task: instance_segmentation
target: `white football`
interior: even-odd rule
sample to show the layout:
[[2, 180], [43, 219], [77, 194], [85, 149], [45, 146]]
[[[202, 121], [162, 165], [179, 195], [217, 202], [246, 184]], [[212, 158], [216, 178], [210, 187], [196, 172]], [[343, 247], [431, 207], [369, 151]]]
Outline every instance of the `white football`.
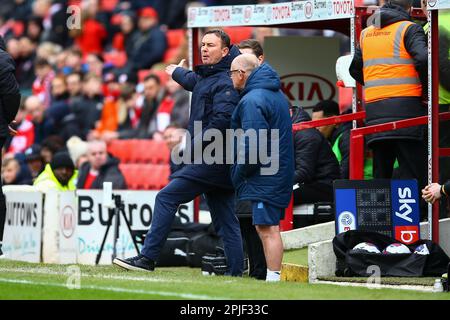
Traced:
[[405, 245], [401, 243], [394, 243], [388, 246], [383, 250], [383, 254], [404, 254], [411, 253], [410, 249]]
[[380, 251], [373, 243], [367, 242], [363, 242], [358, 244], [352, 249], [354, 250], [358, 250], [365, 251], [371, 253], [380, 253]]
[[417, 246], [414, 252], [416, 254], [424, 255], [428, 255], [430, 254], [429, 249], [428, 249], [426, 244], [422, 244], [422, 245]]

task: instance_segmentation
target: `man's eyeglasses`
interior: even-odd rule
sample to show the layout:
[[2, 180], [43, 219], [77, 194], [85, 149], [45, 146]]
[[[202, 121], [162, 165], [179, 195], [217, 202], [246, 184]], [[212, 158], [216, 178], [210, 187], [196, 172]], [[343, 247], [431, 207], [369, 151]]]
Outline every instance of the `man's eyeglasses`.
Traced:
[[245, 73], [245, 71], [240, 69], [237, 69], [233, 70], [227, 71], [228, 76], [231, 77], [232, 77], [233, 73], [238, 72]]

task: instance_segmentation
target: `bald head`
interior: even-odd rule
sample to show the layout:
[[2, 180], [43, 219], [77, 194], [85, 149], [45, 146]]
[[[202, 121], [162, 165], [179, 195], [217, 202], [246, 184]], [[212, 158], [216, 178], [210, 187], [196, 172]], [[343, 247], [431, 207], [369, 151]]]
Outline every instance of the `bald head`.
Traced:
[[254, 54], [245, 53], [238, 56], [232, 61], [231, 68], [230, 72], [234, 87], [238, 90], [242, 90], [245, 86], [247, 80], [250, 75], [254, 69], [258, 67], [260, 63], [258, 59]]
[[103, 141], [97, 140], [93, 140], [88, 142], [88, 152], [87, 157], [92, 169], [96, 171], [97, 171], [108, 161], [107, 147], [106, 143]]
[[259, 66], [259, 62], [258, 58], [254, 55], [249, 53], [243, 53], [245, 54], [238, 55], [233, 61], [231, 65], [232, 70], [240, 69], [250, 73], [256, 68]]
[[44, 115], [44, 106], [38, 96], [29, 96], [25, 101], [25, 108], [26, 112], [31, 118], [33, 122], [40, 123], [43, 121]]

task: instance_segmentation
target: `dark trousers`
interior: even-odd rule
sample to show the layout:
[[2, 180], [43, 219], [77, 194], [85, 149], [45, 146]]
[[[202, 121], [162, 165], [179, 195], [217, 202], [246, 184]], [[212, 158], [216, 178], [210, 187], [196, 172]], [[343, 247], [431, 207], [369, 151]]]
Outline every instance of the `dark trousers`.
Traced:
[[398, 179], [416, 179], [418, 183], [421, 214], [421, 221], [427, 216], [427, 205], [421, 196], [421, 191], [427, 184], [427, 146], [423, 141], [403, 139], [387, 139], [385, 140], [371, 142], [370, 147], [373, 151], [373, 174], [375, 179], [391, 179], [395, 160], [396, 158], [399, 164], [398, 171]]
[[[446, 148], [450, 147], [450, 120], [445, 121], [441, 121], [439, 125], [439, 146], [442, 148]], [[439, 162], [439, 183], [442, 184], [449, 180], [450, 180], [450, 157], [440, 157]], [[440, 203], [440, 218], [447, 218], [450, 213], [450, 205], [448, 197], [442, 197]], [[450, 105], [439, 105], [439, 112], [450, 112]]]
[[245, 217], [240, 216], [239, 219], [242, 237], [244, 242], [244, 246], [246, 250], [249, 262], [249, 276], [261, 280], [265, 280], [266, 278], [267, 268], [263, 246], [260, 238], [253, 223], [253, 220], [251, 216]]
[[150, 229], [146, 235], [144, 245], [140, 253], [150, 259], [156, 262], [166, 240], [179, 205], [190, 201], [199, 195], [204, 194], [210, 209], [212, 221], [216, 231], [223, 241], [225, 254], [229, 268], [229, 275], [238, 276], [242, 275], [244, 262], [242, 240], [239, 226], [239, 222], [235, 214], [234, 205], [234, 191], [223, 189], [202, 183], [182, 178], [175, 178], [164, 188], [157, 193], [152, 223]]
[[[4, 195], [2, 190], [2, 186], [1, 179], [0, 180], [0, 250], [1, 248], [1, 243], [3, 239], [5, 221], [6, 217], [6, 204]], [[0, 150], [2, 149], [5, 142], [6, 138], [0, 137]], [[0, 169], [2, 165], [2, 158], [0, 153]]]

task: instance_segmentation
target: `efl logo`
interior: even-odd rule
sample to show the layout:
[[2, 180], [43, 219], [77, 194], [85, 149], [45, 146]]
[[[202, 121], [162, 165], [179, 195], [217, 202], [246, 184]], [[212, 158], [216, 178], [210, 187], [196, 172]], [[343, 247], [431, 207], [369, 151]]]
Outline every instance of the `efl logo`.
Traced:
[[355, 230], [356, 228], [356, 223], [355, 218], [352, 212], [348, 211], [343, 211], [345, 212], [340, 213], [337, 220], [338, 222], [338, 233], [345, 232], [351, 230]]
[[405, 244], [408, 244], [413, 243], [419, 240], [419, 228], [416, 226], [396, 226], [395, 229], [395, 239]]

